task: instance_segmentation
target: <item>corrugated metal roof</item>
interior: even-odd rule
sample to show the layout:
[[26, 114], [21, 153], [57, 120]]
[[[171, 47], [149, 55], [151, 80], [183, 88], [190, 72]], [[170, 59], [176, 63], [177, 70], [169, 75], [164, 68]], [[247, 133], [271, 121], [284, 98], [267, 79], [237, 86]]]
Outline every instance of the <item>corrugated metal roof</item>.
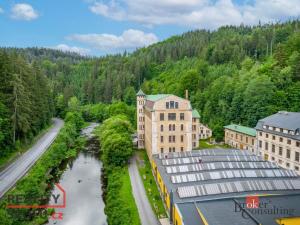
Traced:
[[248, 135], [253, 136], [255, 137], [256, 135], [256, 130], [253, 128], [248, 127], [234, 124], [232, 124], [230, 125], [224, 126], [225, 129], [233, 130], [234, 131]]

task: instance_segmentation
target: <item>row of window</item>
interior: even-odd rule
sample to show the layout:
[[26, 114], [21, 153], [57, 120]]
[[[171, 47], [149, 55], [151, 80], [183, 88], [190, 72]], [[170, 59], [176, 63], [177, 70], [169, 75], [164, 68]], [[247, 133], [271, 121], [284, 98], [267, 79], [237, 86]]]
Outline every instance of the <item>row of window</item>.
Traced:
[[[285, 154], [284, 156], [283, 155], [283, 150], [284, 150], [282, 146], [279, 146], [278, 149], [278, 155], [282, 156], [284, 157], [288, 159], [292, 158], [291, 157], [291, 151], [290, 149], [286, 149]], [[295, 156], [294, 160], [297, 162], [300, 162], [299, 160], [300, 158], [300, 154], [299, 152], [295, 152]], [[272, 143], [271, 151], [276, 154], [276, 146], [273, 144]], [[265, 142], [264, 150], [265, 149], [267, 151], [269, 150], [269, 146], [268, 142]], [[262, 148], [262, 143], [263, 142], [259, 141], [259, 147]]]
[[145, 103], [145, 101], [143, 100], [139, 100], [138, 103], [140, 105], [144, 105]]
[[[168, 137], [169, 143], [175, 143], [176, 141], [176, 136], [174, 135], [169, 135]], [[184, 135], [180, 135], [180, 142], [184, 142]], [[163, 143], [164, 143], [164, 136], [160, 136], [160, 142]]]
[[173, 108], [178, 109], [178, 104], [179, 106], [178, 102], [170, 101], [171, 102], [166, 102], [166, 109], [175, 109]]
[[[276, 157], [271, 157], [271, 161], [272, 161], [276, 162], [277, 160], [278, 164], [283, 165], [283, 163], [284, 165], [283, 160], [279, 159], [274, 158]], [[286, 168], [290, 168], [290, 163], [288, 162], [286, 162], [285, 165]], [[299, 171], [299, 166], [294, 166], [294, 169], [297, 171]]]
[[139, 122], [144, 122], [145, 121], [145, 117], [139, 117]]
[[[244, 140], [244, 135], [240, 135], [236, 133], [235, 135], [235, 139], [238, 140], [239, 138], [241, 142], [242, 141]], [[245, 140], [247, 144], [249, 143], [249, 139], [247, 135], [246, 138], [246, 140]], [[254, 145], [254, 138], [251, 139], [251, 144]], [[232, 132], [231, 134], [231, 138], [233, 138], [234, 137]], [[227, 132], [226, 136], [229, 136], [229, 132]]]
[[[176, 125], [174, 124], [170, 124], [168, 125], [169, 131], [176, 131]], [[181, 124], [180, 126], [180, 130], [183, 131], [184, 131], [184, 124]], [[160, 131], [163, 132], [164, 130], [164, 125], [160, 125]]]
[[[274, 135], [270, 135], [267, 133], [265, 133], [265, 138], [268, 138], [272, 136], [272, 140], [277, 140], [275, 139], [279, 138], [279, 142], [284, 142], [284, 138], [282, 137], [277, 137]], [[286, 142], [286, 143], [290, 145], [292, 144], [292, 140], [291, 139], [287, 139]], [[298, 141], [295, 142], [295, 143], [297, 147], [300, 147], [300, 142]], [[259, 136], [263, 136], [263, 133], [261, 132], [259, 132]]]
[[[175, 121], [176, 119], [176, 113], [168, 113], [168, 120]], [[164, 121], [165, 119], [165, 115], [164, 113], [160, 113], [160, 121]], [[185, 116], [184, 118], [184, 113], [180, 113], [180, 119], [181, 121], [184, 120]]]
[[294, 135], [299, 135], [299, 130], [297, 129], [295, 133], [294, 131], [281, 128], [274, 127], [266, 125], [264, 125], [263, 128], [265, 129], [272, 130], [283, 133]]
[[[176, 148], [174, 147], [169, 147], [169, 152], [171, 153], [172, 152], [176, 152]], [[160, 149], [161, 153], [164, 153], [164, 148], [162, 148]], [[183, 152], [184, 148], [182, 147], [180, 147], [180, 151]]]

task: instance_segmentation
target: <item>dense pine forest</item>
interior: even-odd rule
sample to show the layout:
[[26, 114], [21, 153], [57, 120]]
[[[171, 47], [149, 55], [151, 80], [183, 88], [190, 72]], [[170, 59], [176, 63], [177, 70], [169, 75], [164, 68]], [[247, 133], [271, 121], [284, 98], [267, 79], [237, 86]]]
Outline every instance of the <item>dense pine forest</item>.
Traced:
[[82, 105], [98, 103], [109, 103], [117, 101], [123, 101], [130, 105], [135, 105], [135, 93], [141, 87], [146, 94], [167, 93], [172, 93], [183, 97], [185, 88], [189, 90], [191, 103], [200, 111], [202, 122], [209, 125], [213, 129], [215, 136], [218, 140], [222, 139], [224, 125], [233, 122], [253, 127], [259, 119], [280, 110], [300, 111], [300, 21], [291, 21], [284, 23], [261, 25], [251, 27], [242, 25], [222, 27], [215, 31], [198, 30], [189, 32], [179, 36], [175, 36], [146, 48], [139, 49], [132, 53], [128, 53], [88, 58], [72, 53], [65, 53], [55, 50], [33, 48], [25, 49], [4, 48], [0, 50], [0, 149], [7, 149], [15, 146], [17, 141], [29, 139], [49, 123], [49, 119], [56, 112], [63, 117], [64, 108], [78, 100]]

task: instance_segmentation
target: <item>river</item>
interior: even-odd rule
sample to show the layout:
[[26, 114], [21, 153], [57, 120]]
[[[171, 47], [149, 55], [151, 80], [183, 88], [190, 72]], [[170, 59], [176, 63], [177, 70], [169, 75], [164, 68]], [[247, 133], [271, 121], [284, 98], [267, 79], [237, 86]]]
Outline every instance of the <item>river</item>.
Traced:
[[[76, 159], [69, 162], [66, 169], [60, 179], [59, 183], [66, 193], [66, 207], [64, 208], [55, 210], [57, 214], [62, 213], [63, 219], [49, 219], [49, 225], [107, 225], [106, 217], [104, 210], [105, 205], [102, 196], [101, 171], [102, 163], [99, 159], [99, 155], [93, 152], [80, 151]], [[93, 138], [92, 132], [97, 125], [98, 124], [93, 123], [82, 131], [82, 135], [86, 136], [89, 139]], [[54, 188], [52, 194], [60, 193], [58, 189]], [[95, 147], [93, 143], [88, 142], [90, 146], [86, 146], [91, 148]], [[53, 204], [52, 197], [50, 203]]]

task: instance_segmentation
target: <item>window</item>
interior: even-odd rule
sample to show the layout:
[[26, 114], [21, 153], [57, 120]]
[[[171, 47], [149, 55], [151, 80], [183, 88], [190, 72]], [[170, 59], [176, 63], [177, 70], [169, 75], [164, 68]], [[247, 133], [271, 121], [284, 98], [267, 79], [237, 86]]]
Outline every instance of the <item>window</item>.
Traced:
[[160, 121], [164, 121], [164, 113], [160, 113]]
[[280, 142], [283, 142], [283, 138], [281, 136], [279, 139]]
[[180, 120], [184, 120], [184, 113], [180, 113]]
[[246, 143], [248, 143], [248, 137], [246, 137]]
[[178, 102], [175, 102], [175, 108], [178, 109]]
[[299, 152], [295, 152], [295, 161], [299, 162]]
[[273, 134], [272, 139], [275, 140], [276, 140], [276, 138]]
[[196, 142], [193, 142], [193, 147], [196, 147]]
[[252, 139], [252, 145], [254, 145], [254, 139]]
[[294, 167], [296, 171], [299, 171], [299, 167], [297, 166]]
[[243, 137], [244, 136], [240, 135], [240, 140], [243, 141]]
[[268, 150], [268, 142], [265, 142], [265, 150]]
[[195, 131], [196, 131], [196, 125], [192, 125], [192, 130]]
[[174, 134], [173, 138], [173, 142], [176, 142], [176, 139]]
[[175, 131], [175, 124], [173, 124], [173, 131]]
[[173, 125], [169, 124], [169, 131], [172, 131], [172, 126]]
[[288, 167], [290, 167], [290, 163], [286, 163], [286, 167], [290, 168]]
[[163, 132], [164, 128], [162, 124], [160, 128], [161, 132]]
[[174, 101], [170, 101], [170, 108], [173, 109], [174, 109]]
[[173, 142], [172, 141], [172, 136], [169, 136], [169, 143]]
[[291, 140], [289, 138], [287, 141], [287, 144], [291, 144]]
[[272, 144], [272, 152], [275, 153], [275, 146], [276, 145]]
[[169, 109], [169, 102], [166, 102], [166, 109]]
[[163, 147], [162, 149], [161, 147], [161, 153], [165, 152], [164, 151]]
[[236, 134], [236, 139], [238, 139], [238, 134]]
[[280, 128], [280, 132], [282, 133], [283, 132], [283, 128]]
[[181, 147], [181, 152], [183, 152], [183, 147]]
[[185, 141], [184, 140], [184, 136], [182, 134], [181, 136], [181, 142]]
[[185, 130], [184, 129], [184, 125], [182, 123], [181, 125], [181, 131]]
[[300, 142], [296, 142], [296, 146], [299, 147], [300, 147]]
[[259, 144], [260, 149], [262, 146], [262, 141], [260, 139]]
[[275, 158], [274, 157], [270, 158], [273, 160], [271, 161], [275, 161]]
[[281, 147], [279, 147], [279, 155], [282, 156], [283, 150], [283, 148]]
[[290, 155], [291, 153], [290, 149], [287, 149], [286, 154], [286, 158], [290, 159]]
[[160, 136], [161, 143], [165, 142], [164, 141], [164, 137], [162, 136]]
[[282, 164], [282, 160], [279, 159], [278, 162], [280, 164]]
[[172, 150], [171, 146], [170, 148], [169, 146], [169, 152], [173, 151]]
[[175, 147], [173, 147], [173, 152], [175, 152]]
[[259, 132], [259, 135], [262, 136], [262, 132]]
[[174, 121], [175, 119], [176, 121], [176, 113], [168, 113], [168, 120]]

